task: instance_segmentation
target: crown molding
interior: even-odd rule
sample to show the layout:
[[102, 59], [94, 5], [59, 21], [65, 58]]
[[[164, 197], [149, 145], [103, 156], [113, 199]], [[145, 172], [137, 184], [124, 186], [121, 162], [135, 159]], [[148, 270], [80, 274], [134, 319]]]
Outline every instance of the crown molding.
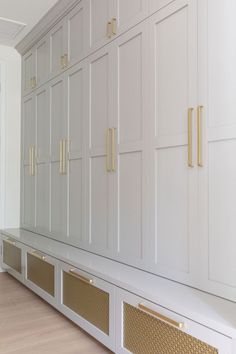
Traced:
[[63, 18], [63, 16], [69, 12], [80, 0], [59, 0], [48, 12], [35, 26], [25, 37], [25, 38], [18, 43], [15, 47], [18, 52], [23, 55], [40, 39], [59, 21]]

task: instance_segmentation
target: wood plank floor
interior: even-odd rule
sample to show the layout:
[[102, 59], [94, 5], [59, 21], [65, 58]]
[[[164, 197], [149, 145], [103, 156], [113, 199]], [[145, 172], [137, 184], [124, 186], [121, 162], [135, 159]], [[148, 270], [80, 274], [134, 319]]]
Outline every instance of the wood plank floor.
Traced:
[[9, 275], [5, 273], [0, 273], [0, 354], [6, 354], [10, 353], [19, 354], [105, 354], [112, 353], [105, 348], [49, 305]]

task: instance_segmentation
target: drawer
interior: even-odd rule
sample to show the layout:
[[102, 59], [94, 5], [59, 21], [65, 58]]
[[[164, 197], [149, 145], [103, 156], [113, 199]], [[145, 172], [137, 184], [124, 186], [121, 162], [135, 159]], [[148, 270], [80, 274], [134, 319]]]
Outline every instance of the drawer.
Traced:
[[57, 260], [43, 253], [33, 249], [28, 249], [26, 253], [26, 285], [34, 291], [40, 296], [50, 303], [54, 305], [56, 294], [56, 283], [55, 285], [56, 274]]
[[66, 264], [61, 264], [61, 309], [64, 314], [112, 350], [114, 347], [114, 287], [111, 285], [93, 276], [78, 269], [76, 269]]
[[144, 353], [153, 354], [232, 354], [232, 344], [231, 339], [211, 330], [162, 307], [154, 304], [127, 292], [122, 290], [118, 290], [117, 301], [117, 319], [116, 328], [122, 329], [118, 331], [117, 349], [116, 353], [127, 353], [142, 354]]
[[21, 244], [14, 240], [6, 237], [3, 237], [2, 242], [2, 268], [6, 270], [12, 275], [16, 277], [17, 279], [21, 280], [23, 272], [22, 258], [22, 248]]

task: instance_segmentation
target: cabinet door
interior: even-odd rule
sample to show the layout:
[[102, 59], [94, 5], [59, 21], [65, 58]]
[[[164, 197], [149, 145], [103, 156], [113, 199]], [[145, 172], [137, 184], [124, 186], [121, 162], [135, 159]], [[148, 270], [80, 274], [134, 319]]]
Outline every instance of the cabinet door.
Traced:
[[112, 77], [113, 73], [110, 48], [111, 47], [107, 46], [89, 58], [88, 66], [89, 84], [89, 117], [87, 120], [87, 134], [86, 138], [87, 144], [87, 174], [86, 178], [87, 184], [87, 195], [86, 200], [88, 201], [87, 210], [87, 225], [88, 247], [95, 252], [99, 252], [105, 254], [110, 254], [112, 246], [111, 243], [111, 212], [113, 207], [111, 204], [111, 193], [113, 193], [111, 182], [111, 173], [108, 172], [107, 149], [107, 135], [112, 113], [112, 104], [111, 100], [112, 94]]
[[86, 21], [85, 14], [85, 5], [84, 0], [81, 0], [77, 6], [67, 15], [66, 21], [67, 33], [68, 35], [66, 39], [68, 42], [67, 46], [68, 50], [68, 57], [69, 65], [72, 65], [78, 62], [85, 54], [86, 37], [87, 33]]
[[85, 85], [88, 78], [86, 74], [86, 68], [85, 64], [79, 64], [68, 72], [66, 77], [67, 81], [66, 86], [68, 101], [68, 128], [69, 126], [68, 139], [69, 143], [68, 150], [68, 200], [68, 233], [67, 238], [68, 242], [81, 246], [84, 242], [85, 228], [85, 138], [85, 116], [87, 113], [87, 102], [86, 87]]
[[50, 53], [49, 38], [50, 37], [46, 36], [37, 44], [35, 48], [36, 62], [36, 70], [37, 86], [41, 85], [49, 79], [50, 69]]
[[50, 33], [49, 37], [50, 39], [50, 71], [51, 77], [53, 77], [64, 70], [65, 68], [64, 55], [67, 54], [67, 50], [66, 46], [67, 42], [66, 37], [67, 39], [67, 29], [65, 25], [65, 19], [61, 20], [56, 26], [54, 26]]
[[116, 298], [116, 315], [117, 341], [117, 347], [115, 352], [118, 354], [128, 354], [132, 353], [141, 354], [145, 353], [154, 354], [167, 354], [171, 353], [178, 354], [187, 354], [191, 353], [204, 354], [225, 354], [232, 353], [232, 339], [225, 336], [167, 309], [120, 289], [117, 289]]
[[198, 240], [196, 232], [197, 226], [197, 175], [195, 143], [195, 111], [189, 108], [196, 107], [197, 75], [197, 13], [195, 0], [177, 0], [150, 18], [150, 35], [151, 57], [149, 77], [150, 86], [149, 93], [152, 123], [150, 127], [149, 152], [149, 182], [150, 188], [149, 197], [152, 204], [150, 216], [150, 231], [152, 238], [150, 259], [152, 263], [153, 271], [161, 275], [184, 282], [191, 282], [198, 267], [197, 256], [199, 249]]
[[236, 260], [235, 256], [236, 210], [236, 166], [235, 162], [236, 146], [236, 116], [235, 105], [236, 71], [235, 67], [236, 51], [235, 33], [236, 27], [234, 16], [236, 9], [236, 3], [232, 0], [225, 2], [209, 0], [199, 2], [199, 105], [203, 106], [200, 118], [203, 130], [200, 134], [200, 149], [203, 148], [203, 155], [199, 172], [199, 207], [200, 221], [199, 236], [202, 240], [202, 252], [203, 258], [200, 264], [204, 265], [203, 271], [204, 283], [200, 283], [206, 290], [236, 301], [236, 282], [235, 278]]
[[29, 93], [34, 87], [34, 80], [36, 80], [35, 71], [36, 71], [35, 56], [35, 51], [33, 50], [31, 51], [29, 51], [23, 58], [23, 91], [25, 95]]
[[147, 197], [147, 149], [148, 133], [147, 128], [150, 124], [150, 117], [147, 104], [148, 74], [149, 67], [148, 64], [149, 55], [148, 38], [149, 33], [148, 28], [148, 23], [143, 23], [119, 38], [113, 43], [114, 63], [113, 65], [114, 77], [113, 85], [114, 89], [114, 108], [115, 115], [112, 124], [115, 143], [115, 158], [112, 175], [112, 181], [114, 210], [112, 216], [113, 235], [115, 244], [115, 251], [116, 257], [124, 262], [143, 267], [148, 257], [149, 234], [147, 228], [147, 220], [145, 214], [148, 208]]
[[51, 197], [51, 232], [53, 237], [57, 239], [64, 239], [67, 234], [67, 176], [66, 171], [62, 171], [62, 155], [65, 155], [62, 151], [62, 143], [67, 137], [66, 103], [64, 76], [62, 76], [52, 82], [50, 86], [50, 99], [51, 121], [51, 183], [50, 187]]
[[87, 32], [87, 40], [89, 44], [88, 50], [93, 51], [97, 49], [108, 42], [110, 39], [108, 36], [108, 23], [111, 19], [114, 6], [114, 0], [99, 0], [101, 1], [93, 0], [88, 0], [87, 8], [86, 12], [87, 14], [86, 19], [86, 23], [89, 24], [89, 28]]
[[112, 31], [114, 35], [118, 35], [142, 21], [148, 14], [148, 1], [144, 0], [133, 0], [129, 1], [123, 0], [114, 0], [114, 7], [112, 15], [112, 27], [113, 27]]
[[34, 162], [33, 153], [35, 153], [35, 145], [36, 141], [35, 136], [36, 127], [35, 110], [35, 96], [28, 96], [23, 102], [23, 134], [22, 145], [23, 150], [22, 173], [22, 199], [23, 204], [22, 219], [22, 223], [25, 228], [32, 229], [35, 227], [35, 168], [33, 165]]
[[37, 159], [36, 188], [36, 228], [39, 233], [48, 234], [49, 230], [49, 211], [50, 195], [49, 191], [50, 181], [50, 166], [49, 162], [50, 154], [50, 117], [49, 94], [49, 90], [46, 85], [36, 92], [36, 118], [37, 130], [36, 128], [37, 142], [36, 155]]

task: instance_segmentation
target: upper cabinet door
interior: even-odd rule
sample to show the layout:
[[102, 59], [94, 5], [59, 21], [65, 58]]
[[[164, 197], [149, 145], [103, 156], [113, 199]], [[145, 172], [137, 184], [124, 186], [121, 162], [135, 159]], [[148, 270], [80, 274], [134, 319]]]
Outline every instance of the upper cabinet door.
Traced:
[[86, 36], [87, 35], [86, 30], [87, 32], [85, 13], [85, 1], [81, 0], [77, 6], [67, 15], [66, 20], [67, 33], [68, 35], [66, 39], [68, 43], [67, 42], [68, 53], [64, 53], [68, 56], [68, 65], [72, 65], [78, 62], [85, 56]]
[[120, 34], [137, 24], [145, 18], [148, 14], [148, 0], [114, 0], [114, 7], [112, 15], [111, 22], [112, 37]]
[[196, 141], [195, 116], [196, 118], [197, 91], [197, 0], [177, 0], [158, 12], [150, 18], [150, 34], [151, 56], [149, 79], [149, 99], [151, 111], [152, 123], [150, 130], [149, 149], [149, 182], [152, 189], [149, 195], [152, 208], [150, 215], [150, 231], [152, 235], [151, 256], [153, 270], [157, 273], [172, 279], [190, 283], [196, 267], [195, 261], [197, 257], [199, 247], [196, 233], [197, 225], [197, 193]]
[[67, 43], [68, 45], [67, 36], [67, 27], [65, 24], [65, 19], [61, 20], [56, 26], [54, 26], [49, 35], [50, 41], [50, 71], [51, 77], [52, 77], [60, 73], [67, 67], [68, 63], [68, 52]]
[[33, 49], [23, 56], [23, 91], [25, 95], [29, 93], [31, 91], [36, 87], [36, 69], [35, 52]]
[[108, 23], [111, 21], [112, 13], [114, 6], [113, 0], [87, 0], [87, 6], [86, 11], [87, 15], [86, 18], [86, 22], [89, 26], [87, 33], [87, 40], [88, 46], [87, 50], [91, 52], [99, 48], [108, 42], [111, 38], [111, 26], [108, 26]]
[[35, 48], [36, 64], [36, 85], [39, 86], [41, 85], [49, 79], [50, 71], [50, 53], [49, 38], [50, 37], [46, 36], [37, 44]]
[[113, 84], [114, 99], [113, 100], [114, 119], [112, 123], [111, 151], [112, 155], [112, 174], [113, 201], [112, 220], [115, 255], [120, 261], [134, 265], [143, 268], [148, 258], [148, 251], [147, 247], [150, 243], [150, 235], [147, 229], [147, 220], [146, 215], [148, 206], [147, 160], [148, 132], [146, 128], [150, 126], [150, 116], [147, 103], [147, 92], [149, 83], [148, 66], [149, 55], [148, 38], [149, 38], [148, 23], [142, 23], [119, 38], [112, 43], [114, 57], [113, 62], [114, 79]]
[[235, 271], [236, 267], [235, 246], [236, 224], [236, 165], [235, 161], [236, 151], [236, 108], [235, 104], [236, 80], [236, 24], [235, 20], [236, 4], [234, 0], [223, 1], [217, 0], [198, 0], [199, 11], [199, 85], [200, 129], [199, 133], [200, 143], [199, 189], [200, 221], [199, 238], [201, 236], [204, 265], [203, 273], [205, 281], [204, 285], [206, 290], [236, 301], [236, 282]]

